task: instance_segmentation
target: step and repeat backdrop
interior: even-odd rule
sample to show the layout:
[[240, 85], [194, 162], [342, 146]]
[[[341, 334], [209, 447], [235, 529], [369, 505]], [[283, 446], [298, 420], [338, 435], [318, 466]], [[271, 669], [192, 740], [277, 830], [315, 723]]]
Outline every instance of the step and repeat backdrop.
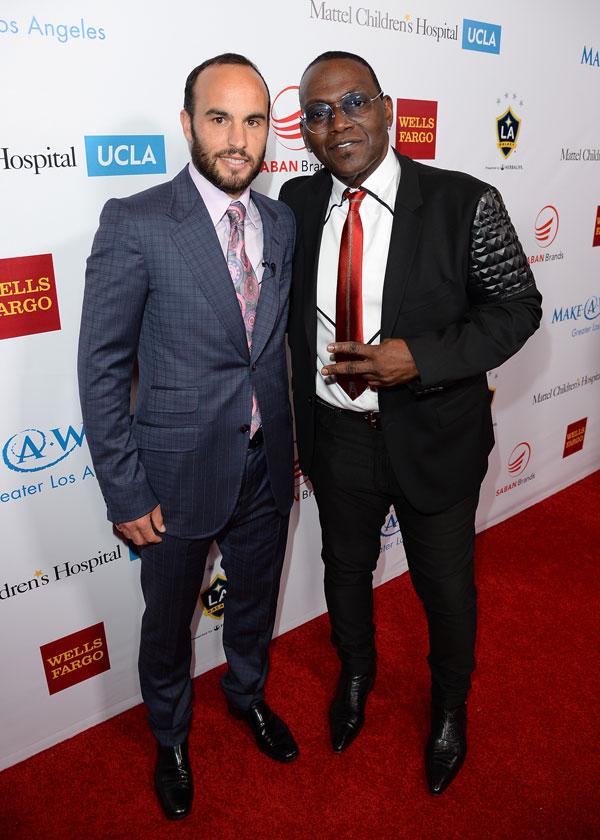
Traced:
[[[597, 0], [509, 2], [422, 0], [291, 0], [283, 5], [272, 0], [232, 0], [222, 12], [205, 4], [142, 2], [0, 2], [0, 212], [0, 551], [0, 719], [0, 769], [140, 702], [136, 663], [142, 601], [139, 589], [139, 557], [117, 537], [108, 521], [87, 446], [77, 394], [76, 353], [85, 266], [101, 208], [108, 197], [128, 195], [173, 177], [189, 160], [179, 121], [185, 79], [192, 66], [224, 50], [241, 52], [257, 63], [271, 87], [271, 129], [265, 162], [255, 187], [275, 198], [286, 178], [313, 172], [319, 165], [304, 147], [299, 130], [298, 82], [305, 65], [322, 51], [339, 48], [359, 53], [372, 63], [396, 111], [391, 141], [405, 154], [435, 166], [463, 170], [500, 188], [545, 299], [542, 327], [519, 355], [489, 375], [497, 440], [477, 515], [479, 530], [503, 520], [600, 467], [600, 9]], [[299, 470], [277, 627], [278, 634], [324, 612], [318, 519], [311, 486]], [[194, 622], [196, 674], [223, 661], [221, 637], [227, 587], [216, 548], [208, 564]], [[378, 583], [405, 571], [402, 538], [392, 509], [382, 527]], [[527, 574], [527, 554], [536, 550], [535, 541], [523, 546], [523, 575]]]

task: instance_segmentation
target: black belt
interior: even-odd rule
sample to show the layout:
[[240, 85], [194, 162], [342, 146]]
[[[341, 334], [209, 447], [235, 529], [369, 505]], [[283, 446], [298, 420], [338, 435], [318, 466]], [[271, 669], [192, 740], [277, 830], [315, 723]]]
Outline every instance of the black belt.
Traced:
[[254, 435], [250, 439], [248, 445], [248, 449], [254, 449], [260, 446], [263, 442], [263, 430], [261, 425], [256, 431]]
[[360, 421], [367, 424], [373, 429], [378, 430], [382, 429], [380, 412], [370, 411], [355, 411], [334, 406], [318, 397], [316, 397], [316, 402], [317, 406], [328, 410], [348, 419]]

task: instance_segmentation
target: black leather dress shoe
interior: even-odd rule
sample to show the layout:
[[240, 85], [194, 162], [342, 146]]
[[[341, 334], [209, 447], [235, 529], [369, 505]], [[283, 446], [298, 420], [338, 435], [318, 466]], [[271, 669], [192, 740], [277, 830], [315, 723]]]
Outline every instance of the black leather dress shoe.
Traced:
[[329, 717], [332, 746], [335, 752], [340, 752], [346, 749], [355, 739], [364, 725], [364, 713], [367, 697], [373, 687], [375, 679], [375, 668], [365, 675], [350, 674], [342, 670], [335, 695], [329, 711]]
[[440, 795], [455, 777], [462, 766], [467, 752], [466, 727], [466, 704], [452, 709], [445, 709], [434, 706], [432, 710], [432, 729], [426, 748], [425, 762], [427, 779], [430, 791], [435, 795]]
[[157, 759], [154, 777], [157, 795], [164, 812], [168, 818], [174, 820], [181, 819], [189, 813], [193, 799], [193, 782], [191, 768], [188, 757], [188, 746], [187, 741], [175, 746], [166, 746], [158, 745]]
[[274, 760], [286, 763], [295, 759], [299, 753], [298, 747], [288, 727], [270, 708], [264, 701], [259, 701], [251, 706], [248, 710], [243, 710], [228, 703], [230, 713], [235, 717], [246, 722], [249, 726], [254, 736], [257, 745], [261, 751]]

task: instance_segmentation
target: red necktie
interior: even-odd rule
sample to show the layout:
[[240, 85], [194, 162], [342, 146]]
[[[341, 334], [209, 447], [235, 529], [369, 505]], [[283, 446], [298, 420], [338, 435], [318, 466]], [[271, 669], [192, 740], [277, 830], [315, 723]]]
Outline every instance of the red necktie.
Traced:
[[[349, 199], [348, 213], [341, 236], [336, 298], [336, 342], [352, 341], [363, 342], [362, 283], [363, 231], [359, 210], [360, 205], [367, 193], [360, 190], [352, 192], [346, 190], [343, 195]], [[355, 379], [346, 376], [337, 376], [337, 382], [353, 400], [357, 399], [367, 387], [366, 381], [359, 377]], [[343, 361], [351, 357], [344, 354], [336, 354], [336, 361]]]

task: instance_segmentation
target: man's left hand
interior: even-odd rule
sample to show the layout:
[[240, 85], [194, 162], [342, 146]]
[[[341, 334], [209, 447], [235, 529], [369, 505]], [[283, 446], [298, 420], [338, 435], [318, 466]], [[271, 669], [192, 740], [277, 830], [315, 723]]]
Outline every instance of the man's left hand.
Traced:
[[342, 354], [352, 357], [348, 360], [329, 364], [321, 370], [323, 376], [359, 375], [373, 388], [391, 386], [408, 382], [419, 375], [414, 359], [404, 339], [387, 339], [378, 345], [369, 345], [356, 342], [342, 342], [328, 345], [327, 350], [334, 354]]

